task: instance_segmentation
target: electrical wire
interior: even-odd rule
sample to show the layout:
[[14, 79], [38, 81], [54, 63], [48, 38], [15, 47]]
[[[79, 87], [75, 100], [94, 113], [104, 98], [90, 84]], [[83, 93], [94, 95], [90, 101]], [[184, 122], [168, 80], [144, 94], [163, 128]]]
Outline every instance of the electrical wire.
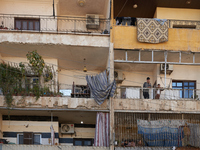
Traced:
[[120, 10], [116, 17], [118, 17], [120, 13], [121, 13], [125, 6], [128, 1], [129, 0], [126, 0], [126, 1]]

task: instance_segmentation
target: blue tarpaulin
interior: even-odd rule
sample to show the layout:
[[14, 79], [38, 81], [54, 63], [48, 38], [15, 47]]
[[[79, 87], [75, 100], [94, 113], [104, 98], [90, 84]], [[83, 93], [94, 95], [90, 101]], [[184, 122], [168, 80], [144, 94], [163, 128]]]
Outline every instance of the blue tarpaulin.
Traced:
[[166, 147], [177, 146], [181, 146], [182, 144], [183, 132], [182, 134], [183, 130], [179, 127], [182, 126], [183, 126], [185, 122], [181, 120], [160, 120], [154, 121], [138, 120], [138, 134], [141, 134], [143, 137], [144, 142], [146, 146], [162, 146]]

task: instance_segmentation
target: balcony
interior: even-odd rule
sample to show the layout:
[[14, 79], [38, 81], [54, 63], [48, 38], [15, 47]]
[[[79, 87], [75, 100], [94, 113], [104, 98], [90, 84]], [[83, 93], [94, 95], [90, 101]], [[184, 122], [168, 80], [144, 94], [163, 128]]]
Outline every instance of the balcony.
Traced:
[[84, 17], [76, 17], [70, 16], [66, 17], [56, 16], [55, 17], [51, 16], [46, 16], [24, 15], [10, 15], [0, 14], [0, 39], [1, 43], [6, 42], [13, 43], [35, 44], [57, 44], [75, 46], [80, 46], [109, 47], [109, 38], [110, 20], [103, 18], [99, 18], [93, 21], [95, 22], [90, 22]]
[[89, 34], [93, 33], [102, 34], [109, 34], [109, 29], [110, 23], [108, 19], [102, 18], [93, 18], [89, 20], [85, 17], [77, 17], [69, 16], [63, 17], [65, 16], [54, 16], [56, 17], [51, 16], [47, 16], [29, 15], [14, 15], [0, 14], [0, 30], [5, 31], [18, 31], [23, 32], [27, 31], [34, 32], [44, 32], [65, 33], [69, 33], [73, 34], [78, 33], [83, 33]]
[[[157, 89], [155, 88], [146, 89], [138, 87], [121, 87], [120, 89], [118, 88], [116, 97], [114, 101], [115, 101], [115, 108], [116, 112], [127, 111], [150, 111], [154, 112], [158, 111], [163, 112], [161, 111], [168, 112], [195, 112], [200, 111], [200, 103], [199, 99], [200, 91], [199, 89], [173, 89], [167, 88], [161, 89], [164, 91], [161, 91], [160, 97], [157, 97], [156, 94]], [[145, 99], [144, 100], [143, 91], [148, 89], [149, 93], [149, 98]]]
[[[53, 109], [60, 109], [58, 110], [67, 109], [84, 109], [107, 110], [108, 108], [107, 103], [107, 99], [103, 105], [99, 106], [94, 100], [90, 93], [90, 90], [88, 86], [82, 82], [82, 84], [78, 84], [79, 82], [71, 84], [58, 83], [58, 75], [55, 71], [57, 70], [57, 66], [48, 64], [43, 64], [44, 68], [40, 76], [37, 71], [28, 63], [16, 63], [5, 61], [0, 64], [1, 68], [0, 74], [1, 78], [0, 85], [0, 107], [3, 108], [9, 107], [16, 108], [31, 108], [46, 109], [44, 108]], [[66, 75], [65, 78], [66, 81]]]
[[168, 29], [168, 41], [166, 42], [154, 44], [146, 43], [142, 43], [138, 42], [137, 37], [137, 23], [135, 22], [132, 23], [130, 19], [125, 19], [127, 20], [121, 20], [121, 22], [117, 21], [115, 26], [114, 24], [113, 29], [113, 36], [114, 48], [117, 49], [143, 49], [160, 50], [183, 51], [187, 51], [198, 52], [199, 50], [199, 43], [198, 45], [200, 39], [199, 34], [200, 36], [200, 23], [199, 21], [195, 21], [175, 20], [169, 20]]

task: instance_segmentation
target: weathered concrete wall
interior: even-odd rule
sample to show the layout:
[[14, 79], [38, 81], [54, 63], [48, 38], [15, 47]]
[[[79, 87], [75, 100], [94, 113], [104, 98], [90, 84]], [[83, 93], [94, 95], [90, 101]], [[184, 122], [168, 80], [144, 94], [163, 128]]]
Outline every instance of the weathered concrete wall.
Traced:
[[114, 105], [115, 110], [119, 110], [142, 111], [164, 111], [181, 112], [195, 112], [200, 111], [200, 101], [198, 100], [160, 100], [142, 99], [114, 99], [115, 107]]
[[97, 147], [89, 146], [91, 147], [83, 146], [59, 146], [57, 145], [53, 146], [37, 145], [16, 145], [6, 144], [2, 144], [2, 149], [5, 150], [12, 150], [10, 149], [19, 150], [40, 150], [38, 149], [47, 150], [53, 150], [57, 149], [68, 150], [109, 150], [109, 147]]
[[[94, 100], [95, 99], [78, 98], [62, 97], [43, 97], [39, 98], [36, 102], [35, 97], [33, 97], [29, 96], [24, 98], [20, 96], [14, 96], [13, 108], [36, 108], [63, 109], [74, 109], [74, 110], [78, 109], [97, 110], [108, 110], [108, 101], [106, 100], [102, 105], [98, 105]], [[114, 99], [114, 109], [116, 110], [139, 111], [162, 111], [183, 112], [196, 112], [200, 111], [200, 101], [198, 100], [162, 100], [140, 99]], [[0, 107], [6, 107], [5, 101], [3, 96], [0, 96]]]
[[[84, 98], [80, 98], [62, 97], [42, 97], [40, 98], [36, 101], [35, 97], [28, 96], [23, 98], [22, 96], [14, 96], [13, 107], [16, 108], [46, 108], [71, 109], [92, 109], [96, 110], [100, 109], [103, 110], [107, 110], [108, 108], [108, 102], [106, 99], [102, 105], [98, 105], [91, 97], [90, 99]], [[0, 107], [6, 107], [5, 101], [4, 100], [4, 96], [0, 96]]]
[[142, 43], [138, 42], [137, 37], [137, 28], [132, 26], [115, 26], [113, 27], [114, 31], [114, 48], [119, 49], [151, 49], [164, 50], [183, 51], [188, 51], [199, 52], [200, 50], [200, 44], [199, 46], [200, 40], [200, 30], [182, 29], [169, 28], [169, 37], [168, 42], [167, 42], [156, 44]]
[[109, 36], [107, 35], [86, 35], [82, 34], [78, 35], [74, 34], [66, 34], [42, 33], [24, 32], [23, 33], [19, 32], [11, 32], [5, 31], [7, 32], [0, 32], [0, 39], [1, 43], [3, 42], [18, 43], [22, 43], [41, 44], [58, 44], [67, 45], [82, 46], [86, 46], [105, 47], [109, 47]]

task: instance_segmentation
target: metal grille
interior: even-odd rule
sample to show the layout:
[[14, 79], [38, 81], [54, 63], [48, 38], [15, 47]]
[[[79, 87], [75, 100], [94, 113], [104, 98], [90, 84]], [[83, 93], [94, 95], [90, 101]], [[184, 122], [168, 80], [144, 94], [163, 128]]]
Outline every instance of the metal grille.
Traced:
[[[130, 147], [139, 146], [150, 146], [145, 143], [144, 135], [138, 133], [138, 126], [137, 121], [139, 120], [143, 120], [148, 122], [155, 121], [169, 120], [170, 121], [181, 121], [185, 122], [183, 126], [177, 124], [173, 125], [178, 127], [176, 128], [181, 131], [181, 135], [180, 139], [177, 139], [179, 143], [179, 146], [191, 146], [199, 147], [200, 143], [198, 139], [200, 139], [200, 115], [196, 114], [175, 114], [147, 113], [117, 113], [119, 112], [115, 113], [115, 141], [116, 147], [124, 147], [124, 144], [126, 140], [129, 145], [132, 141], [134, 146], [130, 146]], [[184, 145], [182, 142], [184, 139], [184, 128], [186, 126], [188, 126], [190, 131], [190, 135], [188, 137], [188, 144]]]

